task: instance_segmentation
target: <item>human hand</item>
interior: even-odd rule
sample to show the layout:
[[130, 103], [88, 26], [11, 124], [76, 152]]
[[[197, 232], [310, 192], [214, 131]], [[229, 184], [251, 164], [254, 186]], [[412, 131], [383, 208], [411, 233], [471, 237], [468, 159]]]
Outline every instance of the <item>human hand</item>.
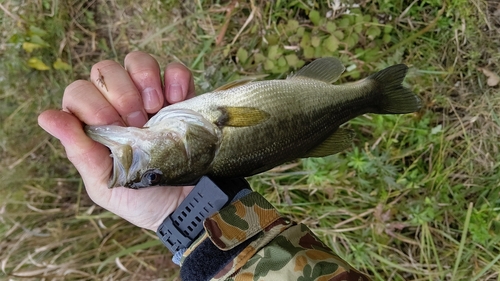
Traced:
[[60, 140], [66, 151], [67, 156], [80, 173], [90, 198], [97, 204], [138, 226], [155, 231], [166, 217], [174, 211], [192, 189], [192, 187], [151, 187], [140, 190], [135, 190], [121, 187], [108, 189], [107, 184], [112, 168], [112, 159], [107, 148], [87, 137], [83, 129], [84, 124], [91, 125], [105, 125], [112, 124], [141, 127], [147, 122], [147, 114], [154, 114], [164, 106], [194, 97], [194, 82], [190, 71], [180, 63], [171, 63], [165, 69], [163, 88], [162, 84], [159, 65], [154, 58], [144, 52], [132, 52], [125, 57], [124, 67], [113, 61], [106, 60], [93, 65], [90, 76], [92, 81], [76, 80], [65, 89], [62, 105], [62, 111], [48, 110], [38, 116], [39, 125], [46, 131]]

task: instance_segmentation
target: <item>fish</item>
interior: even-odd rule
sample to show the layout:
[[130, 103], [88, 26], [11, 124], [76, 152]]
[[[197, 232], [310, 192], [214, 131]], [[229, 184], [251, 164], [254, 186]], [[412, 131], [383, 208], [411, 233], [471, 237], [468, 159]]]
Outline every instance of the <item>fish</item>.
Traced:
[[403, 64], [393, 65], [358, 81], [337, 85], [333, 84], [346, 69], [338, 58], [329, 57], [314, 60], [285, 79], [253, 81], [248, 79], [229, 83], [212, 91], [181, 102], [164, 107], [141, 128], [111, 125], [85, 126], [85, 132], [89, 137], [109, 148], [113, 159], [113, 167], [108, 184], [109, 188], [122, 186], [134, 189], [156, 186], [192, 185], [205, 175], [220, 178], [248, 177], [268, 170], [287, 162], [300, 158], [328, 156], [342, 151], [352, 146], [354, 135], [352, 131], [340, 126], [348, 121], [364, 114], [405, 114], [419, 111], [423, 105], [421, 99], [408, 88], [402, 85], [409, 68]]

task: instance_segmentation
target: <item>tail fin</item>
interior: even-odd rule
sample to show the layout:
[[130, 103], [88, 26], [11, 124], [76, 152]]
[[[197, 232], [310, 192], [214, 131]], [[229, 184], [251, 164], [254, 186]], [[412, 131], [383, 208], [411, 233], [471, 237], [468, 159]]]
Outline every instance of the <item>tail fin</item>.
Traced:
[[415, 112], [421, 108], [422, 104], [421, 99], [409, 89], [402, 86], [402, 83], [406, 75], [408, 68], [405, 64], [399, 64], [397, 65], [393, 65], [370, 76], [366, 79], [371, 79], [377, 82], [377, 88], [381, 95], [381, 99], [379, 104], [375, 113], [386, 114], [401, 114]]

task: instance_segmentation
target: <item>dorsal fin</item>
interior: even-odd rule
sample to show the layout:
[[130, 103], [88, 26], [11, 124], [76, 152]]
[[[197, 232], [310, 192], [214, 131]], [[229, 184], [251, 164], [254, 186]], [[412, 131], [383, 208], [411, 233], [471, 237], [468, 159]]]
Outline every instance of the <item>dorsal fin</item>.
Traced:
[[262, 75], [258, 75], [245, 77], [240, 79], [229, 82], [215, 89], [214, 92], [219, 91], [227, 90], [235, 87], [240, 86], [259, 79], [265, 78], [268, 75], [266, 74]]
[[336, 81], [340, 76], [344, 72], [345, 68], [339, 59], [331, 57], [327, 58], [323, 58], [317, 59], [312, 62], [299, 70], [294, 74], [288, 76], [287, 79], [303, 79], [303, 78], [319, 80], [328, 83], [332, 83]]

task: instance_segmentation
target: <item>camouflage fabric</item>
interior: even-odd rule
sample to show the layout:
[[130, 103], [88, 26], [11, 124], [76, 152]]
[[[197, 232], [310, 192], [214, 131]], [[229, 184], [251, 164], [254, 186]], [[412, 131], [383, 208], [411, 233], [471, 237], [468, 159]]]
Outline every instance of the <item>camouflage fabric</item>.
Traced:
[[209, 243], [208, 238], [220, 251], [230, 251], [244, 242], [252, 241], [233, 258], [227, 261], [226, 265], [211, 280], [247, 281], [254, 280], [302, 280], [361, 281], [370, 279], [353, 268], [334, 253], [323, 243], [304, 224], [296, 224], [276, 211], [273, 206], [258, 193], [253, 192], [219, 211], [204, 222], [206, 233], [193, 243], [184, 255], [180, 265], [202, 243]]

